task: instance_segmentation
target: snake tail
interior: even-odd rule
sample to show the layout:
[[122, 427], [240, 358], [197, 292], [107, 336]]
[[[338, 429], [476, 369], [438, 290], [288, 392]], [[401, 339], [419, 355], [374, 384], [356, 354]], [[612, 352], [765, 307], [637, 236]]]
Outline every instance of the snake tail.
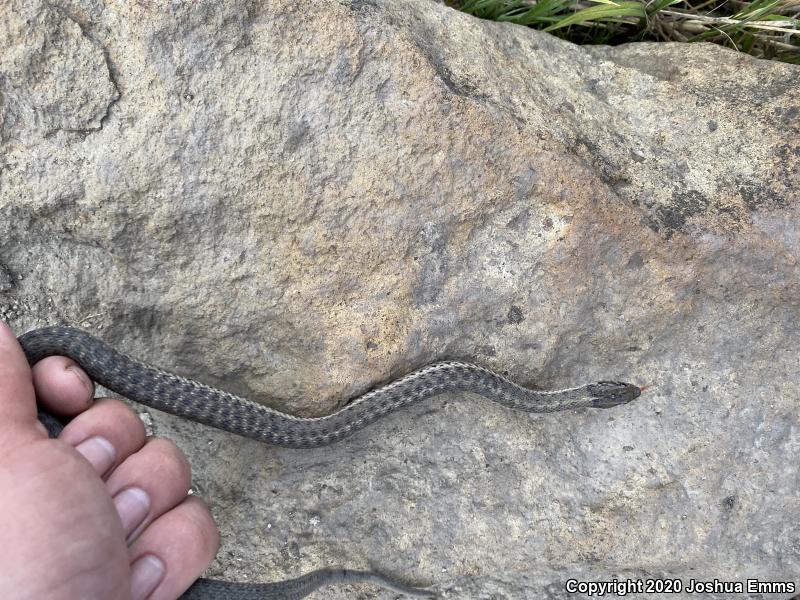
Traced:
[[357, 583], [369, 583], [410, 597], [427, 598], [436, 598], [436, 594], [428, 590], [405, 585], [376, 572], [341, 569], [319, 569], [296, 578], [279, 582], [255, 584], [251, 583], [232, 583], [209, 579], [200, 579], [182, 595], [180, 600], [254, 600], [301, 600], [314, 591], [327, 585], [341, 585]]

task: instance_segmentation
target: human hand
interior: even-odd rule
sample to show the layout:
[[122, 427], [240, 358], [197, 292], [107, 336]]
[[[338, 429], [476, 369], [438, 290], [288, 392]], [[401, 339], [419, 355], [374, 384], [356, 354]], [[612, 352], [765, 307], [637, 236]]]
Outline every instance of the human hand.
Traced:
[[[176, 600], [212, 561], [219, 545], [217, 528], [206, 505], [197, 497], [187, 495], [191, 479], [190, 468], [183, 453], [167, 439], [146, 438], [142, 423], [128, 407], [113, 398], [92, 402], [93, 385], [86, 374], [70, 358], [49, 356], [30, 369], [11, 329], [0, 320], [0, 532], [0, 597], [22, 600]], [[51, 413], [74, 417], [57, 439], [50, 439], [36, 416], [36, 400]]]

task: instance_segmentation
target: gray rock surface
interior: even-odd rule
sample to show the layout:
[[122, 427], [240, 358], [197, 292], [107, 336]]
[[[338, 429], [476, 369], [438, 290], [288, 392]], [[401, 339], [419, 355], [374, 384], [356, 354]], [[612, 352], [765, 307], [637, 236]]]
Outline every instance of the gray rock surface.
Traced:
[[[156, 431], [177, 441], [193, 459], [196, 490], [209, 500], [221, 523], [224, 545], [210, 574], [236, 580], [275, 580], [327, 565], [379, 568], [436, 587], [446, 599], [566, 598], [566, 579], [657, 578], [799, 580], [800, 545], [798, 477], [800, 348], [800, 69], [702, 44], [581, 48], [524, 28], [478, 20], [425, 0], [343, 2], [295, 0], [178, 3], [11, 0], [0, 7], [0, 313], [19, 331], [58, 321], [84, 326], [131, 353], [217, 386], [302, 415], [323, 414], [372, 386], [437, 358], [469, 358], [525, 383], [556, 388], [609, 377], [653, 386], [637, 403], [619, 409], [543, 416], [519, 415], [470, 397], [447, 396], [394, 416], [331, 448], [307, 451], [278, 450], [154, 413]], [[366, 587], [322, 590], [314, 598], [394, 598]], [[784, 598], [791, 594], [765, 593], [751, 598]]]

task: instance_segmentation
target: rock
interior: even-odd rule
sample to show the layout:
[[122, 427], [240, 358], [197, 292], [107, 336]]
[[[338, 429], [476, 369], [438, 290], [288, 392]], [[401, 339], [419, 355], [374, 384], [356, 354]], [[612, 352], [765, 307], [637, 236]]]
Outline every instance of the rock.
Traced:
[[4, 19], [0, 27], [0, 38], [4, 41], [0, 58], [0, 72], [3, 76], [0, 86], [3, 101], [0, 105], [0, 139], [4, 142], [16, 137], [27, 138], [31, 135], [48, 137], [59, 131], [78, 134], [99, 130], [111, 107], [120, 97], [108, 66], [104, 48], [87, 34], [66, 8], [44, 2], [29, 3], [24, 0], [12, 0], [3, 10]]
[[0, 292], [8, 292], [12, 289], [13, 283], [11, 274], [0, 264]]
[[[554, 389], [606, 378], [651, 385], [637, 403], [615, 409], [541, 416], [519, 415], [474, 398], [449, 396], [409, 409], [327, 450], [295, 451], [272, 448], [156, 414], [155, 430], [178, 441], [194, 463], [196, 487], [210, 502], [222, 525], [224, 545], [210, 574], [238, 580], [276, 580], [323, 566], [374, 567], [438, 588], [445, 598], [567, 598], [567, 579], [659, 578], [790, 581], [800, 569], [798, 510], [800, 292], [798, 230], [800, 68], [760, 61], [710, 45], [645, 44], [584, 49], [523, 27], [485, 22], [430, 2], [204, 1], [161, 9], [154, 3], [16, 0], [0, 8], [4, 44], [0, 61], [0, 264], [25, 277], [0, 291], [0, 306], [25, 306], [8, 317], [17, 331], [59, 321], [84, 326], [128, 352], [191, 377], [299, 414], [324, 414], [373, 386], [438, 358], [468, 358], [525, 383]], [[352, 589], [321, 590], [314, 598], [353, 598]], [[395, 597], [363, 588], [363, 598]]]

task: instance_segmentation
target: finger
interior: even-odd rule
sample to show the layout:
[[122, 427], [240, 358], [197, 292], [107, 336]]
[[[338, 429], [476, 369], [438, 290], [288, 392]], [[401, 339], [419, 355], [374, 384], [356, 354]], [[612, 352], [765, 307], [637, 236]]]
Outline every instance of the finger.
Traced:
[[219, 539], [217, 527], [208, 508], [202, 500], [194, 496], [189, 496], [178, 506], [161, 516], [147, 527], [130, 549], [132, 592], [133, 600], [173, 600], [181, 595], [201, 574], [211, 563], [218, 549]]
[[107, 487], [119, 514], [129, 542], [133, 540], [153, 521], [180, 503], [186, 498], [191, 482], [191, 469], [185, 456], [175, 444], [167, 440], [159, 438], [151, 438], [142, 449], [130, 456], [111, 473], [107, 481]]
[[32, 369], [34, 384], [38, 401], [41, 406], [54, 414], [62, 416], [72, 416], [87, 409], [92, 404], [94, 393], [94, 385], [90, 378], [76, 362], [66, 357], [60, 356], [50, 356], [39, 361]]
[[142, 448], [145, 442], [145, 431], [142, 422], [132, 410], [119, 400], [105, 398], [97, 400], [91, 408], [79, 414], [68, 423], [58, 438], [75, 447], [91, 463], [98, 475], [102, 476], [118, 466], [132, 454]]
[[41, 438], [46, 432], [36, 419], [36, 401], [30, 368], [13, 332], [4, 322], [0, 321], [0, 384], [0, 444], [8, 443], [13, 437], [14, 443], [20, 442], [20, 435], [30, 440]]

